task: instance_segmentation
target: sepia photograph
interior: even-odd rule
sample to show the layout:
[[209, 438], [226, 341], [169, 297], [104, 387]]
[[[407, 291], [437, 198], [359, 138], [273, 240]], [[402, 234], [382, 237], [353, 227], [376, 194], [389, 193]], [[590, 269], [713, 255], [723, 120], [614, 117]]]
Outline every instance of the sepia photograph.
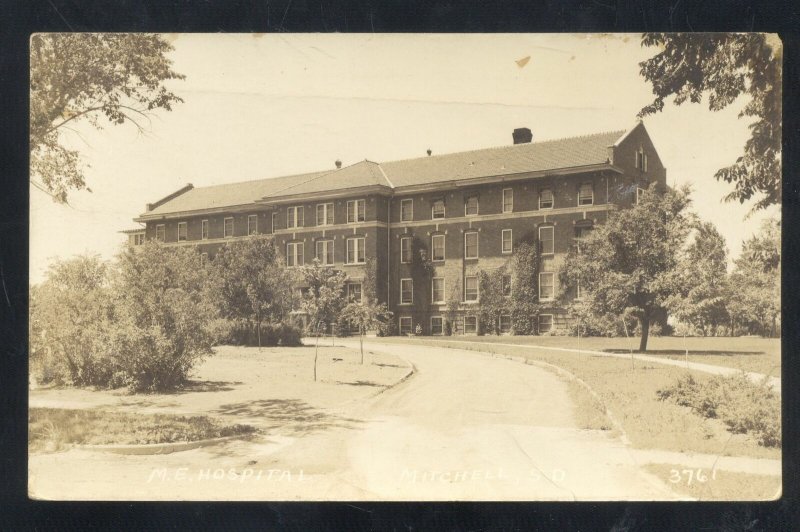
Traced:
[[781, 359], [782, 41], [769, 33], [505, 34], [385, 34], [35, 33], [30, 38], [30, 159], [28, 496], [38, 500], [151, 501], [773, 501], [782, 495]]

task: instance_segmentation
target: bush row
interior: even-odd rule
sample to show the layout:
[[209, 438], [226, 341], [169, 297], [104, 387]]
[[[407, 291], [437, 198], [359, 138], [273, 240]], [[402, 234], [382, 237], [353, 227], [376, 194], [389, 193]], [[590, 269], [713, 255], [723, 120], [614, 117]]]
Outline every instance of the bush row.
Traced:
[[[222, 319], [216, 319], [211, 322], [210, 327], [212, 334], [214, 345], [258, 346], [259, 342], [258, 328], [256, 324]], [[300, 328], [288, 323], [266, 323], [260, 325], [260, 345], [265, 347], [282, 346], [297, 346], [301, 345], [302, 332]]]

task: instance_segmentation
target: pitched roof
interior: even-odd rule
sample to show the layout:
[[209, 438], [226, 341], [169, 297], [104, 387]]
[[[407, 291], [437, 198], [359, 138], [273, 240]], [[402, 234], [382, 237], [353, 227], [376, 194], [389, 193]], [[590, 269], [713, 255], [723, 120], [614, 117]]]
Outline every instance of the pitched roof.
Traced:
[[380, 163], [365, 160], [342, 168], [289, 176], [204, 187], [193, 188], [141, 215], [146, 217], [165, 214], [246, 205], [257, 201], [294, 195], [326, 192], [366, 186], [384, 186], [389, 190], [407, 186], [562, 169], [608, 163], [609, 149], [626, 132], [622, 130], [554, 140], [503, 146], [476, 150]]

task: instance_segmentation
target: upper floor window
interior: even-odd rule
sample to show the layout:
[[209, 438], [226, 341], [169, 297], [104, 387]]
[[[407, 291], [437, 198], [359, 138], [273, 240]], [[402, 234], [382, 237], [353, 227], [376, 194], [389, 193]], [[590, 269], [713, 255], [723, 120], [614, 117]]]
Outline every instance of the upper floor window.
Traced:
[[159, 224], [155, 226], [157, 227], [155, 232], [156, 236], [156, 240], [160, 242], [164, 242], [165, 240], [165, 225], [163, 224]]
[[359, 303], [363, 302], [362, 301], [362, 283], [349, 283], [347, 286], [347, 295], [348, 301]]
[[275, 233], [275, 232], [278, 228], [278, 212], [273, 212], [272, 215], [272, 232]]
[[467, 197], [465, 201], [465, 216], [477, 215], [479, 210], [478, 195], [473, 195]]
[[201, 223], [201, 239], [205, 240], [209, 238], [209, 221], [207, 220], [202, 220]]
[[185, 222], [179, 222], [177, 227], [178, 229], [178, 241], [186, 241], [187, 239], [187, 223]]
[[443, 199], [437, 199], [433, 201], [431, 209], [432, 211], [432, 219], [441, 219], [445, 218], [445, 203]]
[[555, 290], [555, 274], [552, 272], [541, 272], [539, 275], [539, 299], [543, 301], [547, 300], [551, 300], [554, 298]]
[[512, 229], [503, 229], [501, 235], [502, 233], [501, 246], [501, 252], [504, 254], [512, 253], [513, 249], [512, 233]]
[[509, 213], [513, 211], [513, 189], [507, 188], [502, 190], [502, 213]]
[[412, 250], [412, 237], [404, 237], [400, 239], [401, 246], [401, 250], [400, 259], [401, 263], [410, 263], [412, 259], [411, 260]]
[[579, 255], [582, 251], [582, 245], [581, 240], [585, 238], [590, 234], [594, 227], [590, 226], [583, 225], [585, 226], [575, 226], [575, 235], [577, 240], [576, 245], [576, 250]]
[[304, 263], [304, 246], [303, 242], [291, 242], [287, 244], [287, 267], [302, 266]]
[[402, 199], [400, 205], [400, 219], [404, 222], [413, 220], [413, 199]]
[[304, 210], [302, 206], [293, 206], [287, 208], [287, 228], [298, 228], [304, 226]]
[[464, 259], [473, 259], [478, 258], [478, 233], [473, 231], [474, 232], [466, 232], [464, 236]]
[[365, 263], [365, 237], [355, 237], [347, 239], [346, 244], [346, 264], [361, 264]]
[[356, 223], [365, 221], [365, 200], [361, 199], [359, 200], [351, 200], [347, 201], [347, 223]]
[[503, 275], [501, 280], [502, 282], [502, 290], [503, 296], [510, 296], [512, 292], [512, 284], [510, 275]]
[[647, 173], [648, 167], [647, 155], [641, 147], [636, 153], [635, 167], [643, 171]]
[[234, 232], [234, 217], [228, 217], [224, 218], [223, 229], [223, 235], [225, 238], [232, 237]]
[[334, 225], [334, 203], [324, 203], [316, 205], [316, 225], [321, 226]]
[[585, 205], [593, 205], [593, 187], [592, 183], [584, 183], [580, 185], [578, 195], [578, 205], [582, 206]]
[[247, 221], [248, 227], [248, 235], [254, 235], [258, 233], [258, 219], [257, 215], [248, 215]]
[[549, 209], [553, 208], [554, 202], [553, 197], [553, 193], [551, 189], [541, 189], [539, 196], [539, 209]]
[[315, 256], [321, 265], [332, 265], [334, 262], [334, 240], [318, 240], [315, 244]]
[[401, 304], [413, 304], [413, 279], [401, 279], [400, 283], [401, 293]]
[[431, 236], [432, 244], [432, 261], [445, 261], [445, 235], [441, 234]]
[[539, 234], [540, 250], [541, 254], [546, 255], [554, 253], [554, 226], [544, 226], [539, 228]]
[[467, 276], [464, 280], [464, 297], [465, 301], [477, 301], [479, 292], [478, 289], [478, 276]]
[[436, 277], [432, 279], [432, 303], [445, 303], [445, 279], [442, 277]]

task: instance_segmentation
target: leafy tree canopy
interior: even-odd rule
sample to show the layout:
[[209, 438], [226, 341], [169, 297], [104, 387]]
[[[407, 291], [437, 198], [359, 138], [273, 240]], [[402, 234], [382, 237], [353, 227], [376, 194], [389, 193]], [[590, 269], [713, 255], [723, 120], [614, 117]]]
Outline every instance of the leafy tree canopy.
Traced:
[[87, 189], [78, 151], [63, 147], [61, 133], [79, 120], [84, 119], [100, 130], [103, 117], [113, 124], [133, 123], [140, 131], [144, 131], [143, 120], [147, 120], [150, 113], [158, 109], [171, 110], [173, 105], [184, 100], [165, 88], [164, 81], [185, 78], [172, 70], [172, 62], [166, 55], [174, 48], [160, 36], [149, 34], [42, 34], [31, 37], [30, 136], [31, 162], [31, 179], [33, 184], [49, 194], [58, 202], [66, 203], [69, 190]]
[[782, 118], [781, 92], [782, 76], [782, 48], [779, 41], [765, 34], [747, 33], [645, 33], [641, 45], [659, 47], [661, 52], [640, 64], [640, 73], [653, 87], [654, 101], [642, 109], [638, 115], [643, 116], [661, 111], [667, 98], [673, 95], [676, 106], [686, 102], [699, 103], [707, 94], [709, 109], [713, 111], [724, 109], [743, 94], [750, 97], [739, 117], [751, 117], [755, 119], [750, 125], [751, 137], [745, 144], [744, 153], [731, 165], [716, 171], [715, 178], [734, 184], [734, 190], [725, 197], [726, 201], [736, 200], [742, 203], [754, 197], [758, 199], [754, 210], [781, 203], [781, 140]]

